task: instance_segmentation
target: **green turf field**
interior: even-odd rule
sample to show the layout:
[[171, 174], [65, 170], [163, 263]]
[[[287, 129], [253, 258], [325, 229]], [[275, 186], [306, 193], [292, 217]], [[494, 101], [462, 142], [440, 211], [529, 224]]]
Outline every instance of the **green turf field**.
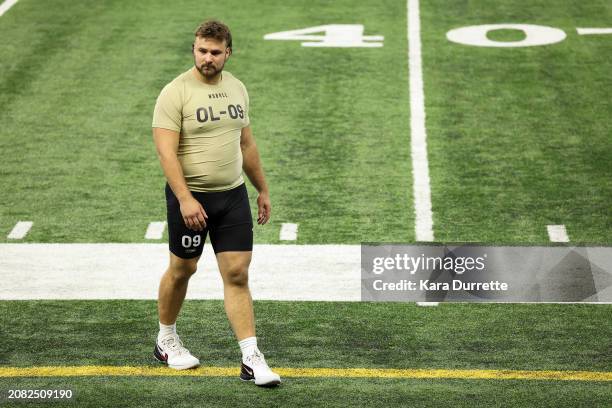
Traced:
[[[252, 122], [270, 184], [274, 213], [271, 226], [256, 229], [256, 242], [276, 243], [281, 222], [300, 223], [299, 243], [358, 243], [364, 241], [414, 241], [410, 144], [405, 1], [365, 2], [229, 2], [203, 5], [193, 1], [161, 2], [84, 1], [80, 2], [22, 0], [0, 20], [0, 121], [1, 171], [4, 189], [0, 209], [0, 229], [8, 232], [17, 220], [34, 220], [35, 226], [26, 239], [33, 242], [139, 242], [149, 221], [164, 220], [163, 180], [149, 132], [153, 103], [162, 86], [190, 66], [191, 31], [204, 16], [216, 16], [227, 21], [235, 33], [235, 54], [226, 67], [246, 83], [252, 98]], [[435, 237], [440, 241], [547, 242], [546, 224], [566, 224], [573, 242], [610, 243], [612, 190], [608, 120], [611, 110], [607, 91], [610, 87], [610, 36], [577, 36], [576, 26], [605, 26], [612, 13], [610, 2], [599, 0], [577, 8], [572, 1], [511, 2], [492, 8], [490, 2], [455, 2], [427, 1], [421, 6], [425, 89]], [[508, 21], [547, 25], [563, 29], [569, 35], [564, 42], [550, 46], [512, 49], [466, 47], [449, 42], [444, 36], [447, 30], [466, 25]], [[303, 48], [295, 41], [263, 41], [265, 33], [332, 23], [363, 23], [366, 35], [385, 35], [384, 48]]]
[[[437, 240], [500, 242], [522, 241], [531, 243], [547, 241], [545, 224], [565, 224], [572, 241], [609, 244], [612, 240], [612, 221], [610, 206], [612, 199], [612, 151], [609, 122], [612, 106], [606, 90], [612, 86], [610, 59], [606, 57], [612, 50], [612, 36], [578, 36], [576, 27], [609, 27], [612, 14], [612, 3], [605, 1], [576, 2], [572, 1], [452, 2], [434, 0], [422, 3], [423, 51], [427, 103], [429, 155], [432, 177], [432, 198], [435, 231]], [[464, 26], [507, 22], [535, 24], [560, 28], [568, 35], [564, 42], [548, 46], [519, 48], [478, 48], [449, 43], [444, 34], [450, 29]]]
[[[25, 382], [29, 387], [38, 389], [70, 387], [74, 394], [74, 400], [69, 402], [14, 403], [15, 406], [116, 407], [139, 407], [143, 406], [156, 407], [233, 407], [239, 405], [258, 407], [282, 406], [303, 407], [321, 406], [326, 407], [343, 407], [352, 406], [375, 407], [385, 406], [396, 407], [416, 406], [423, 407], [441, 407], [450, 406], [463, 407], [486, 406], [503, 407], [510, 406], [523, 407], [527, 406], [548, 407], [607, 407], [610, 402], [609, 383], [597, 383], [589, 384], [561, 382], [479, 381], [446, 380], [432, 381], [364, 379], [354, 379], [347, 381], [336, 379], [295, 379], [278, 390], [247, 388], [236, 379], [206, 378], [163, 379], [155, 378], [96, 378], [80, 378], [69, 380], [35, 379]], [[1, 388], [6, 389], [11, 385], [0, 379]]]
[[[612, 327], [605, 322], [611, 317], [607, 305], [485, 305], [449, 304], [434, 308], [422, 308], [413, 304], [353, 302], [299, 302], [257, 301], [255, 307], [261, 346], [275, 366], [292, 367], [344, 367], [517, 369], [606, 371], [611, 369]], [[2, 365], [12, 366], [61, 365], [152, 365], [152, 351], [157, 331], [157, 310], [155, 301], [5, 301], [0, 304], [0, 326], [6, 329], [5, 353], [0, 357]], [[224, 313], [222, 301], [198, 301], [186, 301], [177, 328], [195, 353], [200, 354], [208, 366], [232, 366], [239, 362], [239, 351]], [[45, 315], [44, 321], [36, 317]]]
[[[251, 96], [251, 120], [271, 189], [274, 215], [270, 227], [256, 229], [256, 242], [276, 243], [281, 222], [300, 223], [299, 243], [357, 243], [364, 239], [406, 241], [413, 240], [408, 124], [409, 119], [404, 4], [390, 1], [387, 8], [376, 5], [353, 7], [351, 2], [297, 2], [289, 7], [283, 2], [228, 1], [214, 5], [190, 1], [168, 2], [86, 2], [56, 1], [42, 9], [36, 1], [23, 0], [0, 20], [0, 37], [12, 39], [0, 45], [3, 76], [0, 85], [1, 146], [5, 157], [1, 165], [7, 190], [2, 199], [0, 229], [10, 229], [18, 219], [32, 219], [36, 225], [26, 239], [37, 242], [141, 242], [148, 222], [164, 219], [163, 178], [152, 141], [150, 126], [153, 106], [161, 87], [192, 65], [191, 48], [193, 29], [206, 16], [217, 16], [233, 27], [235, 53], [226, 67], [246, 84]], [[305, 49], [295, 42], [263, 41], [265, 33], [336, 21], [358, 21], [366, 26], [366, 34], [385, 33], [384, 49]], [[388, 81], [376, 81], [383, 75]]]
[[[192, 64], [190, 50], [193, 29], [206, 17], [218, 17], [232, 28], [235, 50], [226, 68], [245, 83], [250, 93], [252, 125], [270, 186], [273, 209], [271, 225], [255, 227], [255, 243], [278, 244], [280, 223], [299, 223], [298, 244], [415, 242], [405, 1], [330, 1], [228, 0], [223, 2], [83, 0], [21, 0], [0, 19], [0, 233], [0, 243], [19, 219], [35, 222], [24, 242], [61, 243], [86, 242], [143, 242], [148, 222], [164, 220], [163, 177], [152, 142], [150, 126], [153, 107], [160, 88]], [[565, 224], [573, 243], [612, 244], [612, 146], [610, 142], [612, 35], [579, 36], [576, 27], [611, 27], [612, 5], [608, 0], [503, 1], [423, 0], [420, 7], [427, 136], [435, 237], [436, 241], [547, 244], [546, 224]], [[260, 344], [272, 367], [417, 368], [612, 371], [611, 305], [444, 305], [435, 309], [403, 304], [297, 302], [256, 302]], [[4, 392], [10, 388], [73, 388], [77, 400], [65, 406], [348, 406], [611, 406], [610, 382], [418, 379], [288, 378], [279, 389], [261, 390], [232, 378], [79, 377], [75, 378], [0, 378], [0, 405], [8, 404]], [[1, 368], [52, 365], [154, 365], [151, 354], [157, 325], [154, 301], [0, 301]], [[205, 365], [235, 367], [240, 355], [219, 301], [187, 301], [179, 322], [180, 336]], [[510, 49], [469, 47], [449, 42], [444, 35], [455, 27], [496, 23], [528, 23], [561, 28], [568, 36], [563, 42], [548, 46]], [[366, 35], [385, 35], [383, 48], [304, 48], [296, 41], [263, 41], [264, 34], [327, 24], [364, 24]], [[490, 38], [512, 42], [522, 38], [515, 30], [490, 33]], [[253, 210], [256, 196], [249, 185]]]
[[[610, 371], [612, 364], [610, 351], [612, 334], [608, 305], [442, 305], [437, 308], [423, 308], [408, 304], [388, 303], [259, 302], [254, 303], [257, 315], [266, 317], [258, 320], [259, 342], [272, 366], [287, 367], [507, 369]], [[612, 397], [609, 382], [474, 380], [429, 379], [420, 381], [407, 379], [289, 378], [276, 390], [259, 390], [251, 384], [243, 384], [236, 378], [217, 378], [77, 377], [73, 378], [0, 378], [0, 388], [21, 387], [68, 387], [76, 393], [79, 406], [94, 406], [102, 400], [104, 406], [141, 406], [145, 401], [152, 406], [166, 406], [172, 398], [173, 405], [188, 406], [195, 401], [221, 406], [250, 402], [256, 405], [344, 406], [348, 403], [369, 406], [415, 404], [425, 406], [473, 406], [480, 403], [498, 406], [601, 406]], [[151, 355], [156, 333], [156, 303], [152, 301], [43, 301], [12, 302], [0, 302], [0, 327], [9, 329], [3, 334], [4, 352], [0, 358], [0, 366], [99, 365], [157, 366]], [[239, 351], [225, 317], [221, 301], [187, 301], [177, 327], [191, 350], [206, 366], [238, 367]]]

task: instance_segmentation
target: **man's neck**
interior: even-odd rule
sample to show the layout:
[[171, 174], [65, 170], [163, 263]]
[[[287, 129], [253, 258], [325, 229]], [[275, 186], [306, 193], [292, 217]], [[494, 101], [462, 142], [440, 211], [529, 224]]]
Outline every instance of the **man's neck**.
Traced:
[[222, 77], [222, 72], [220, 72], [212, 78], [209, 78], [205, 77], [195, 66], [191, 69], [195, 77], [200, 81], [206, 84], [212, 85], [216, 85], [221, 81]]

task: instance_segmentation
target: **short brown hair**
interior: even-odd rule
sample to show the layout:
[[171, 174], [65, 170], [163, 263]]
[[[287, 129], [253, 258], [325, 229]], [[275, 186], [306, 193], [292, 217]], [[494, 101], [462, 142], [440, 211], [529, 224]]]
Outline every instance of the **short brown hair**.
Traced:
[[200, 24], [194, 34], [196, 37], [203, 38], [212, 38], [217, 40], [221, 42], [225, 41], [227, 47], [232, 49], [232, 38], [230, 30], [228, 26], [221, 22], [217, 20], [207, 20]]

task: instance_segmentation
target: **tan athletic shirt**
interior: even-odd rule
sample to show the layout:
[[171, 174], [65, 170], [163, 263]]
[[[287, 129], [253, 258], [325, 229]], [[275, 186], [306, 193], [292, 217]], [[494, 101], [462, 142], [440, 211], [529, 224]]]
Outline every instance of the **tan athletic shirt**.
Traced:
[[237, 187], [244, 182], [242, 175], [242, 155], [240, 147], [241, 130], [250, 124], [248, 114], [249, 100], [245, 85], [229, 72], [223, 71], [219, 83], [215, 85], [206, 84], [198, 80], [190, 69], [180, 75], [164, 87], [157, 99], [153, 117], [152, 127], [162, 128], [179, 132], [180, 139], [177, 153], [189, 190], [199, 192], [222, 191]]

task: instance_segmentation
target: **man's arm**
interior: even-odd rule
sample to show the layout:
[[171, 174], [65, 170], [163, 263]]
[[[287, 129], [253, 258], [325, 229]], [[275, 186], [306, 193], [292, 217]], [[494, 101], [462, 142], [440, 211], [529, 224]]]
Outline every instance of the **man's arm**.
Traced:
[[177, 156], [180, 134], [172, 130], [161, 128], [153, 128], [153, 136], [161, 166], [171, 188], [180, 203], [180, 208], [183, 219], [187, 227], [196, 231], [200, 231], [206, 227], [206, 223], [207, 215], [200, 203], [193, 197], [188, 187], [184, 177], [183, 171]]
[[257, 201], [258, 207], [258, 224], [265, 224], [270, 218], [271, 206], [268, 187], [265, 178], [259, 155], [250, 126], [242, 128], [240, 143], [243, 159], [243, 169], [251, 182], [257, 190], [259, 194]]

